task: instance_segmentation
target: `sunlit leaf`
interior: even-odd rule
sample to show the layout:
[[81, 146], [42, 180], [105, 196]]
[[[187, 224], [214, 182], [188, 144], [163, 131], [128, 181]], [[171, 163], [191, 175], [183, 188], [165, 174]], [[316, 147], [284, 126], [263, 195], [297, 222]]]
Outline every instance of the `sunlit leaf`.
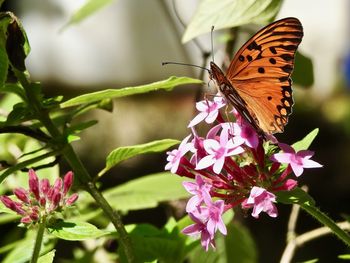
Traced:
[[278, 202], [286, 204], [292, 204], [307, 205], [314, 206], [315, 202], [311, 196], [300, 188], [296, 188], [290, 191], [282, 191], [276, 192], [277, 200]]
[[106, 167], [99, 173], [99, 177], [100, 176], [116, 165], [122, 161], [141, 154], [158, 152], [162, 152], [175, 145], [179, 143], [179, 141], [170, 139], [164, 139], [143, 144], [130, 146], [120, 147], [112, 151], [108, 156], [106, 160]]
[[280, 8], [282, 1], [278, 0], [223, 0], [219, 1], [215, 0], [205, 0], [201, 1], [182, 38], [182, 42], [186, 42], [202, 34], [210, 32], [212, 25], [217, 29], [229, 28], [251, 23], [258, 23], [258, 24], [270, 22], [276, 15]]
[[40, 257], [39, 257], [37, 262], [40, 263], [52, 263], [54, 259], [55, 255], [55, 251], [56, 251], [54, 248], [53, 250], [44, 255]]
[[52, 234], [58, 238], [66, 240], [74, 241], [79, 240], [84, 240], [92, 238], [96, 238], [109, 234], [109, 232], [100, 230], [95, 226], [91, 224], [86, 222], [74, 221], [64, 221], [60, 220], [49, 226], [48, 228], [51, 234]]
[[316, 128], [307, 135], [301, 140], [297, 142], [292, 145], [295, 150], [297, 151], [304, 150], [308, 149], [311, 144], [316, 137], [320, 129]]
[[90, 93], [79, 96], [62, 103], [61, 104], [62, 108], [79, 105], [82, 104], [86, 104], [100, 101], [106, 99], [111, 99], [139, 94], [145, 93], [162, 89], [170, 91], [172, 89], [176, 86], [187, 84], [191, 84], [202, 83], [201, 80], [185, 77], [170, 77], [169, 79], [148, 84], [134, 87], [129, 87], [118, 89], [109, 89]]
[[168, 172], [164, 172], [162, 173], [145, 176], [141, 178], [133, 180], [119, 186], [106, 190], [103, 194], [108, 201], [115, 209], [125, 211], [143, 209], [152, 208], [157, 206], [161, 202], [176, 200], [183, 198], [187, 198], [189, 195], [182, 186], [182, 181], [188, 181], [188, 178], [183, 178]]
[[69, 26], [70, 25], [78, 23], [82, 21], [92, 15], [99, 10], [107, 5], [113, 1], [114, 0], [86, 0], [88, 1], [73, 14], [68, 22], [65, 27]]

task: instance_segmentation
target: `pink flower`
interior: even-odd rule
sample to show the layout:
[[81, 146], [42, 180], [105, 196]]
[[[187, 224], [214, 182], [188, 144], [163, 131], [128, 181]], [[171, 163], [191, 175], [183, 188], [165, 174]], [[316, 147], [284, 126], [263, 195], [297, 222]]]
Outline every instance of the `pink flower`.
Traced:
[[239, 125], [237, 122], [233, 124], [233, 133], [236, 139], [242, 141], [242, 143], [243, 143], [249, 147], [252, 148], [256, 149], [259, 143], [259, 139], [258, 135], [254, 129], [251, 125], [247, 124], [244, 121]]
[[177, 171], [181, 160], [184, 155], [192, 148], [193, 148], [193, 144], [192, 143], [188, 143], [188, 141], [191, 136], [192, 135], [188, 135], [180, 144], [178, 149], [175, 149], [166, 153], [168, 154], [167, 160], [168, 162], [165, 167], [165, 170], [169, 170], [173, 173], [177, 173], [175, 172]]
[[69, 172], [68, 171], [64, 177], [64, 187], [63, 194], [66, 194], [69, 190], [71, 187], [73, 183], [73, 173], [74, 172], [70, 171]]
[[205, 120], [206, 123], [212, 123], [217, 119], [219, 111], [219, 109], [225, 106], [226, 105], [222, 96], [215, 96], [213, 101], [204, 100], [196, 103], [196, 107], [199, 112], [197, 116], [195, 116], [193, 120], [189, 123], [188, 127], [192, 127], [196, 125], [202, 121]]
[[224, 128], [224, 126], [220, 136], [220, 141], [212, 139], [206, 139], [203, 144], [206, 151], [208, 155], [201, 159], [197, 164], [196, 169], [198, 170], [206, 168], [213, 165], [213, 170], [216, 174], [220, 173], [223, 167], [226, 157], [239, 154], [245, 151], [243, 148], [239, 146], [240, 144], [234, 142], [234, 139], [229, 139], [228, 135], [229, 133], [229, 128]]
[[297, 177], [301, 175], [303, 172], [304, 168], [315, 168], [322, 167], [322, 165], [310, 159], [314, 154], [314, 152], [307, 150], [303, 150], [299, 151], [296, 153], [294, 149], [290, 146], [286, 144], [283, 143], [279, 143], [279, 147], [283, 150], [283, 153], [277, 153], [271, 156], [271, 160], [277, 162], [289, 164]]
[[222, 219], [222, 215], [224, 212], [224, 201], [222, 200], [218, 200], [213, 203], [211, 202], [206, 202], [207, 207], [208, 205], [209, 219], [207, 225], [208, 232], [214, 236], [215, 233], [218, 229], [223, 235], [227, 235], [227, 230], [225, 225]]
[[215, 248], [215, 244], [214, 235], [209, 232], [207, 226], [208, 215], [208, 211], [206, 207], [204, 207], [200, 209], [201, 213], [195, 210], [195, 211], [189, 213], [190, 218], [193, 220], [194, 224], [191, 225], [186, 227], [182, 230], [182, 234], [183, 233], [190, 236], [196, 236], [201, 235], [201, 244], [203, 248], [207, 251], [208, 251], [210, 245], [214, 248]]
[[191, 197], [187, 203], [186, 209], [187, 213], [197, 209], [201, 205], [203, 201], [210, 202], [211, 198], [210, 195], [210, 191], [212, 187], [211, 185], [205, 182], [201, 176], [197, 175], [196, 176], [195, 182], [183, 182], [183, 185], [186, 190], [195, 196]]
[[260, 213], [262, 212], [266, 212], [270, 217], [277, 217], [277, 214], [278, 215], [276, 206], [274, 204], [276, 201], [276, 196], [272, 193], [268, 192], [266, 189], [259, 187], [254, 186], [251, 190], [249, 198], [245, 200], [242, 204], [243, 209], [244, 208], [249, 208], [253, 207], [253, 211], [251, 215], [256, 218], [258, 218]]

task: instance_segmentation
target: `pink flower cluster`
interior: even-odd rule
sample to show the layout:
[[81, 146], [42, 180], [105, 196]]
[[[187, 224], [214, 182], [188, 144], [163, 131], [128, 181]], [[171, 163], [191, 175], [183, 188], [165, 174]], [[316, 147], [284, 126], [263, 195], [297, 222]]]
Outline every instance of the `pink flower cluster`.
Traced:
[[[276, 197], [274, 193], [281, 191], [289, 191], [297, 187], [297, 181], [292, 178], [292, 171], [298, 178], [303, 172], [304, 168], [323, 167], [318, 163], [309, 159], [315, 154], [311, 151], [305, 150], [296, 152], [291, 146], [278, 142], [276, 138], [271, 135], [266, 136], [268, 141], [264, 140], [239, 114], [235, 112], [236, 122], [225, 122], [220, 114], [220, 110], [225, 104], [222, 98], [216, 98], [212, 101], [202, 101], [197, 103], [197, 108], [200, 112], [190, 123], [192, 134], [188, 135], [175, 150], [168, 152], [167, 163], [165, 169], [179, 175], [194, 179], [194, 182], [183, 182], [185, 189], [192, 195], [187, 204], [186, 211], [194, 223], [183, 230], [184, 234], [200, 236], [202, 245], [207, 251], [210, 245], [215, 249], [215, 241], [214, 236], [218, 229], [225, 236], [227, 232], [222, 219], [223, 213], [232, 208], [238, 206], [245, 210], [252, 209], [252, 216], [258, 219], [260, 212], [265, 212], [271, 217], [277, 217]], [[199, 137], [194, 127], [203, 120], [207, 123], [215, 123], [215, 126], [211, 128], [205, 137]]]
[[69, 172], [65, 175], [63, 180], [58, 177], [52, 187], [48, 179], [41, 179], [40, 181], [33, 169], [29, 170], [29, 171], [29, 190], [22, 188], [18, 188], [14, 189], [13, 194], [17, 197], [18, 201], [13, 200], [9, 197], [5, 195], [1, 196], [0, 197], [1, 202], [8, 208], [22, 216], [21, 223], [30, 224], [40, 222], [41, 218], [45, 216], [46, 217], [53, 213], [73, 204], [78, 198], [77, 192], [68, 197], [66, 196], [73, 183], [73, 173]]

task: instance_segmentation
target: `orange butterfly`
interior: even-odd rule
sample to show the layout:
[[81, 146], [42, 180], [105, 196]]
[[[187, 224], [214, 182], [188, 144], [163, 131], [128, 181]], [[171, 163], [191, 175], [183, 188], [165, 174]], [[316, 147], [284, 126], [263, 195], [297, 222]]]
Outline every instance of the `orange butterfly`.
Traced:
[[284, 131], [284, 127], [288, 121], [288, 117], [292, 111], [293, 102], [290, 76], [294, 67], [294, 59], [297, 48], [300, 43], [303, 36], [303, 30], [302, 25], [298, 19], [292, 17], [285, 18], [270, 24], [259, 31], [242, 46], [231, 62], [225, 76], [220, 68], [213, 62], [210, 63], [210, 78], [216, 81], [219, 90], [229, 103], [230, 102], [243, 118], [251, 124], [260, 135], [271, 134]]

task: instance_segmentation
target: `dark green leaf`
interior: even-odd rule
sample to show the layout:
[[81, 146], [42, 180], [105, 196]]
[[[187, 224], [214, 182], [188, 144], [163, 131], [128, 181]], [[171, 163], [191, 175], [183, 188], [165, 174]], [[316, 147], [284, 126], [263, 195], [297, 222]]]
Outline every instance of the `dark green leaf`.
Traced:
[[98, 121], [96, 120], [91, 120], [89, 121], [88, 121], [76, 124], [71, 126], [67, 129], [66, 133], [71, 135], [72, 134], [77, 134], [86, 129], [98, 123]]
[[219, 1], [215, 0], [202, 0], [200, 3], [182, 38], [182, 42], [186, 42], [202, 34], [210, 32], [212, 25], [217, 29], [229, 28], [251, 23], [258, 23], [258, 24], [270, 22], [279, 11], [282, 1], [278, 0], [223, 0]]
[[257, 253], [257, 249], [254, 240], [251, 235], [248, 229], [244, 226], [237, 222], [227, 225], [228, 235], [224, 237], [225, 241], [225, 245], [227, 262], [238, 263], [254, 263], [258, 262]]
[[49, 232], [58, 238], [71, 241], [84, 240], [92, 238], [96, 238], [109, 234], [109, 232], [100, 230], [93, 225], [86, 222], [72, 221], [73, 222], [59, 220], [58, 221], [48, 227]]
[[6, 83], [0, 87], [0, 92], [11, 93], [13, 93], [19, 96], [22, 100], [26, 100], [26, 97], [24, 89], [19, 84], [15, 83]]
[[105, 6], [113, 1], [114, 0], [87, 0], [87, 2], [73, 14], [69, 21], [65, 27], [69, 26], [70, 25], [75, 24], [80, 22], [86, 18], [90, 16]]
[[13, 13], [9, 12], [4, 12], [0, 14], [0, 45], [2, 48], [6, 48], [7, 56], [13, 67], [21, 71], [25, 71], [25, 59], [28, 54], [30, 50], [29, 44], [24, 30], [17, 17]]
[[108, 190], [103, 193], [104, 196], [115, 209], [124, 211], [144, 209], [156, 207], [161, 202], [176, 200], [183, 198], [187, 198], [189, 195], [182, 186], [182, 181], [191, 181], [187, 178], [183, 178], [168, 172], [164, 172], [158, 174], [150, 175], [130, 181], [126, 183]]
[[313, 64], [311, 59], [305, 56], [299, 52], [297, 52], [295, 58], [295, 66], [292, 75], [293, 83], [294, 83], [301, 86], [307, 87], [311, 86], [314, 82]]
[[202, 83], [201, 80], [185, 77], [170, 77], [169, 79], [152, 83], [135, 87], [129, 87], [118, 89], [109, 89], [91, 93], [82, 95], [74, 98], [62, 103], [61, 106], [63, 108], [82, 104], [86, 104], [100, 101], [106, 99], [111, 99], [139, 94], [146, 93], [151, 91], [155, 91], [160, 89], [169, 90], [173, 89], [175, 86], [187, 84], [195, 84]]
[[311, 196], [300, 188], [295, 188], [294, 190], [290, 191], [280, 191], [276, 193], [278, 203], [279, 202], [285, 204], [292, 204], [307, 205], [314, 206], [315, 204], [315, 202]]
[[[151, 225], [143, 224], [135, 225], [133, 229], [129, 231], [129, 235], [133, 244], [134, 252], [136, 258], [135, 262], [148, 262], [156, 260], [159, 262], [175, 263], [179, 262], [183, 262], [183, 260], [185, 249], [185, 242], [186, 238], [181, 234], [179, 229], [171, 222], [171, 227], [166, 226], [163, 230], [158, 229]], [[123, 253], [119, 248], [119, 254], [120, 252], [123, 260], [124, 257]]]
[[162, 152], [175, 145], [179, 143], [179, 140], [165, 139], [163, 140], [154, 141], [149, 143], [131, 146], [120, 147], [112, 151], [108, 156], [106, 160], [106, 166], [99, 174], [99, 176], [103, 175], [103, 174], [122, 161], [141, 154], [158, 152]]
[[6, 53], [5, 50], [0, 48], [0, 87], [2, 87], [4, 85], [7, 78], [8, 68], [8, 58]]
[[320, 129], [316, 128], [307, 135], [301, 140], [293, 144], [292, 146], [295, 150], [296, 151], [304, 150], [308, 149], [311, 144], [316, 137]]

